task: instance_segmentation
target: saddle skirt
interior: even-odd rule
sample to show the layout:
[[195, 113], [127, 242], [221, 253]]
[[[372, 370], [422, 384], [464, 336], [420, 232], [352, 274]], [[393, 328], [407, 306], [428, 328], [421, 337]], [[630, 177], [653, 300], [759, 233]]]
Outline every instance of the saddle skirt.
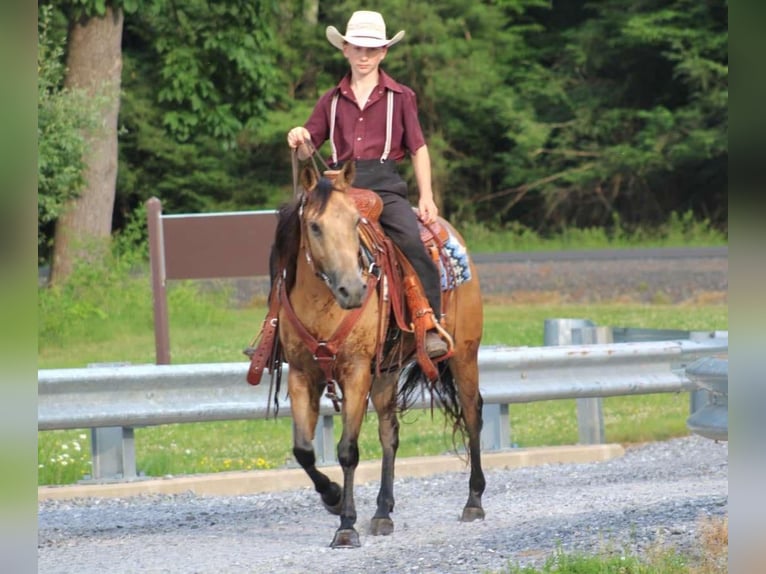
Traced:
[[[471, 279], [471, 273], [467, 250], [452, 232], [438, 220], [432, 224], [426, 225], [418, 218], [421, 241], [439, 270], [442, 292], [453, 290], [461, 284]], [[383, 207], [382, 200], [373, 190], [351, 187], [348, 192], [349, 196], [353, 199], [360, 214], [371, 225], [380, 229], [380, 233], [385, 233], [380, 225], [379, 220]]]

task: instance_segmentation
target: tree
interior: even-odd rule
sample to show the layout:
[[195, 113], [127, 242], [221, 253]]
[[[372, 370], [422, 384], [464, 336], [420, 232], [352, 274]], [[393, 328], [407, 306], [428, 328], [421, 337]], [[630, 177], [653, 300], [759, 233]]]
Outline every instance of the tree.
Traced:
[[79, 16], [70, 22], [67, 50], [67, 69], [65, 85], [70, 90], [82, 91], [100, 103], [98, 111], [98, 125], [83, 131], [88, 152], [83, 155], [84, 173], [84, 184], [78, 196], [68, 200], [56, 224], [51, 280], [54, 283], [63, 281], [72, 272], [75, 262], [81, 259], [98, 258], [110, 239], [117, 170], [117, 127], [122, 64], [121, 57], [121, 42], [123, 22], [122, 7], [109, 5], [96, 1], [90, 16], [77, 10]]

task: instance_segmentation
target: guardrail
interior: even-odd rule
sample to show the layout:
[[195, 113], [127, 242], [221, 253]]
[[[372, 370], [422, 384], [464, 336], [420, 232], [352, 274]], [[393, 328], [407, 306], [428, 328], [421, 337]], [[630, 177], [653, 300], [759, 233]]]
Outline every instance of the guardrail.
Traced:
[[[219, 364], [102, 366], [76, 369], [47, 369], [38, 371], [38, 430], [95, 428], [92, 445], [94, 479], [135, 477], [135, 447], [133, 443], [133, 428], [137, 426], [242, 419], [257, 419], [267, 417], [268, 383], [253, 387], [244, 382], [248, 363], [223, 363]], [[692, 340], [656, 341], [535, 347], [482, 347], [479, 352], [480, 385], [485, 403], [484, 412], [483, 448], [493, 450], [511, 447], [508, 404], [546, 400], [692, 391], [697, 387], [683, 369], [694, 360], [728, 350], [728, 332], [711, 332]], [[323, 398], [315, 442], [318, 458], [325, 463], [335, 460], [332, 430], [334, 412], [331, 401]], [[289, 397], [280, 398], [279, 416], [290, 415]], [[426, 392], [416, 408], [430, 408], [430, 397]]]

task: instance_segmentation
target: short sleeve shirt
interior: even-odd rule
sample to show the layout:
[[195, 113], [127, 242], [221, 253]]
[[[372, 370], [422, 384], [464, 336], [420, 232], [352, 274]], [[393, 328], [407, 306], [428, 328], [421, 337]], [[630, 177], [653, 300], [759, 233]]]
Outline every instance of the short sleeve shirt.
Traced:
[[339, 161], [380, 159], [384, 152], [386, 136], [387, 98], [386, 89], [394, 93], [391, 148], [388, 158], [399, 162], [408, 153], [412, 154], [426, 144], [418, 116], [416, 94], [412, 89], [397, 82], [381, 70], [379, 83], [372, 91], [363, 110], [359, 109], [350, 84], [350, 74], [346, 75], [339, 84], [322, 95], [305, 125], [310, 134], [315, 147], [319, 148], [330, 137], [331, 105], [334, 94], [339, 94], [336, 111], [334, 139]]

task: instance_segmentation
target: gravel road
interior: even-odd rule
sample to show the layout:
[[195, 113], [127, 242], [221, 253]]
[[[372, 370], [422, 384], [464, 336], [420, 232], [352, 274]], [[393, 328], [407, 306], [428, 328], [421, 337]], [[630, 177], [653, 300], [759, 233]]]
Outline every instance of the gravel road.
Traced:
[[425, 478], [396, 479], [395, 533], [386, 537], [369, 536], [366, 529], [375, 507], [376, 482], [356, 487], [356, 496], [362, 548], [350, 550], [333, 550], [328, 547], [339, 519], [322, 511], [312, 488], [235, 497], [165, 496], [156, 495], [119, 499], [85, 499], [39, 502], [39, 573], [271, 573], [459, 573], [502, 572], [509, 564], [538, 565], [558, 549], [577, 552], [641, 552], [657, 544], [684, 550], [694, 549], [702, 518], [728, 515], [728, 444], [692, 436], [627, 449], [624, 456], [604, 462], [489, 470], [484, 501], [486, 521], [463, 524], [457, 520], [467, 493], [467, 473], [447, 473]]

